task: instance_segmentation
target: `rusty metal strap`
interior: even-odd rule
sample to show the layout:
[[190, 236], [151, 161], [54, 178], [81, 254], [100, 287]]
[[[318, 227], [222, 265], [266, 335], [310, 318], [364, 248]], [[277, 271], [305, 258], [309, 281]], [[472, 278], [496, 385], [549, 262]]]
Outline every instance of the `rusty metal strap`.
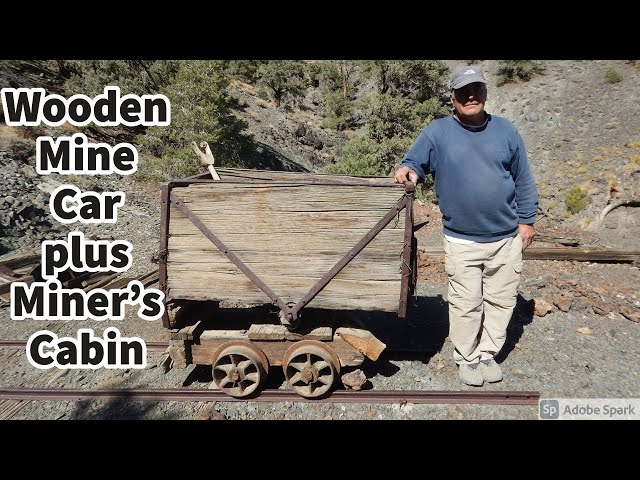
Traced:
[[411, 197], [405, 194], [373, 228], [354, 246], [305, 294], [303, 298], [292, 307], [293, 318], [296, 318], [299, 311], [307, 305], [353, 258], [369, 244], [377, 234], [385, 228], [408, 203]]
[[281, 298], [272, 290], [244, 263], [205, 225], [202, 222], [178, 197], [171, 193], [170, 198], [171, 203], [177, 208], [235, 265], [262, 291], [278, 306], [289, 319], [293, 318], [291, 310]]

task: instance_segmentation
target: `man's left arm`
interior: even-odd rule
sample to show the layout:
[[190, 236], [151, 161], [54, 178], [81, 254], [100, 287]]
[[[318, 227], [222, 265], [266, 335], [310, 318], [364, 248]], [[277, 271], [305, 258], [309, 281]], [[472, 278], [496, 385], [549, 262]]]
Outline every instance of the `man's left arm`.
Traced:
[[523, 247], [523, 251], [530, 246], [536, 233], [535, 228], [533, 224], [519, 224], [518, 227], [519, 234], [522, 239]]
[[518, 231], [523, 241], [523, 250], [530, 246], [536, 233], [534, 225], [538, 206], [538, 194], [531, 171], [528, 160], [526, 148], [523, 140], [519, 133], [516, 132], [517, 140], [517, 147], [513, 158], [511, 174], [514, 180], [515, 186], [515, 197], [517, 212], [519, 219]]

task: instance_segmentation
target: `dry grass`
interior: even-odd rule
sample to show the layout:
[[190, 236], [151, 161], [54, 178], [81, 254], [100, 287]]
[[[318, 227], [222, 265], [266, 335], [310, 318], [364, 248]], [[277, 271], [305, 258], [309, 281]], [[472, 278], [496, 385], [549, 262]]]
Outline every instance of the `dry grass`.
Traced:
[[8, 144], [12, 143], [17, 140], [22, 139], [29, 138], [28, 133], [26, 129], [30, 127], [13, 127], [2, 124], [0, 127], [0, 141], [4, 144]]

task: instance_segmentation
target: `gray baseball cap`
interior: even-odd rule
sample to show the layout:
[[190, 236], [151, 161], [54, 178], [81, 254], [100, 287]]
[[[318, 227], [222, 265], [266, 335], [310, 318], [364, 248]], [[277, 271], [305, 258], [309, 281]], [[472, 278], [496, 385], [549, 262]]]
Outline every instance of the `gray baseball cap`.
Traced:
[[481, 67], [474, 65], [469, 65], [456, 68], [451, 77], [450, 84], [450, 89], [458, 89], [474, 82], [488, 83], [485, 78]]

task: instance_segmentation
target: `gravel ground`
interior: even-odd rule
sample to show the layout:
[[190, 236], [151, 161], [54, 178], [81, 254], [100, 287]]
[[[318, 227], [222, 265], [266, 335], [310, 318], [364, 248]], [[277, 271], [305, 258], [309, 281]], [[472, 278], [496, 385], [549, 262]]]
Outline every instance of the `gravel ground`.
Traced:
[[[561, 261], [526, 261], [517, 305], [505, 347], [499, 358], [505, 373], [504, 382], [481, 387], [485, 390], [539, 391], [542, 398], [636, 398], [640, 391], [640, 365], [636, 360], [640, 347], [640, 326], [621, 315], [614, 307], [623, 303], [637, 309], [640, 305], [637, 287], [640, 283], [640, 269], [624, 264], [602, 264]], [[289, 402], [268, 404], [252, 402], [221, 402], [205, 404], [198, 402], [136, 402], [118, 401], [55, 402], [49, 401], [0, 401], [0, 418], [23, 419], [415, 419], [537, 419], [536, 406], [450, 405], [365, 405]], [[369, 315], [364, 320], [375, 334], [388, 345], [389, 350], [407, 350], [411, 353], [384, 353], [377, 362], [366, 361], [361, 367], [374, 390], [480, 390], [460, 384], [452, 357], [452, 347], [447, 337], [446, 285], [436, 263], [421, 269], [420, 280], [408, 319], [405, 323], [386, 315]], [[161, 353], [148, 352], [148, 367], [143, 370], [37, 370], [29, 364], [24, 351], [4, 348], [0, 350], [0, 385], [7, 387], [95, 388], [138, 387], [171, 388], [208, 388], [211, 381], [211, 370], [192, 365], [182, 370], [174, 369], [165, 374], [156, 365]], [[157, 192], [120, 184], [129, 194], [127, 206], [118, 224], [111, 226], [99, 225], [100, 234], [131, 241], [134, 245], [135, 273], [141, 273], [152, 267], [151, 258], [157, 248], [158, 224], [153, 201]], [[26, 339], [37, 330], [51, 330], [62, 336], [74, 336], [80, 326], [92, 328], [100, 335], [107, 326], [117, 326], [123, 336], [141, 336], [146, 342], [168, 340], [168, 335], [159, 321], [146, 322], [130, 311], [125, 320], [117, 322], [10, 320], [8, 305], [0, 306], [0, 339]], [[591, 299], [577, 294], [568, 313], [555, 308], [542, 318], [531, 314], [530, 299], [542, 297], [551, 299], [567, 286], [600, 292], [603, 303], [611, 306], [612, 311], [602, 315], [594, 313]], [[421, 245], [437, 245], [439, 228], [435, 222], [418, 237]], [[270, 386], [284, 388], [281, 369], [270, 372]], [[587, 326], [590, 334], [578, 333]]]

